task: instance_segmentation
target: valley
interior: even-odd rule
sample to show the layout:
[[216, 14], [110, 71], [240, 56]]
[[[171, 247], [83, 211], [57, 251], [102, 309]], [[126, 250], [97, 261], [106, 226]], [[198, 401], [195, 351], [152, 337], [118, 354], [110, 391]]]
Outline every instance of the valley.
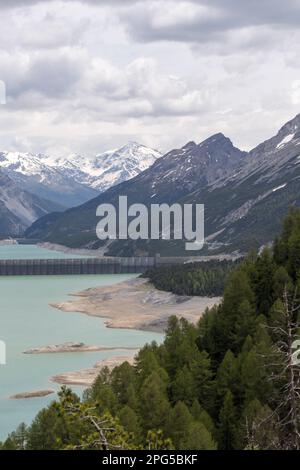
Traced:
[[0, 213], [1, 217], [0, 230], [0, 238], [23, 236], [25, 229], [42, 216], [51, 213], [50, 217], [55, 217], [55, 213], [62, 212], [68, 208], [82, 204], [96, 196], [110, 187], [133, 177], [153, 164], [155, 160], [161, 156], [159, 152], [133, 142], [118, 149], [93, 156], [72, 155], [65, 157], [51, 157], [46, 155], [17, 152], [0, 152]]

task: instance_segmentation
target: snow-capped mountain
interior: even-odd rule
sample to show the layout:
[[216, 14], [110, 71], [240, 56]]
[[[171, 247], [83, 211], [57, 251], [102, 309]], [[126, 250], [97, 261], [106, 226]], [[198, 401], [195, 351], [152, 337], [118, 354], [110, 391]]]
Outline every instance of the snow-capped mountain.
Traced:
[[[175, 149], [160, 158], [149, 168], [132, 179], [109, 189], [96, 198], [81, 206], [68, 211], [61, 216], [56, 216], [55, 232], [47, 217], [38, 221], [28, 230], [27, 234], [32, 237], [63, 244], [79, 244], [79, 246], [90, 246], [97, 245], [95, 229], [97, 223], [96, 214], [96, 209], [99, 204], [109, 202], [117, 207], [119, 195], [127, 195], [129, 204], [134, 203], [166, 203], [170, 204], [179, 200], [188, 194], [201, 188], [207, 187], [208, 184], [217, 180], [221, 174], [231, 174], [233, 168], [238, 167], [247, 154], [234, 147], [231, 141], [222, 134], [217, 134], [198, 145], [192, 141], [179, 149]], [[119, 248], [112, 243], [112, 250], [116, 249], [113, 254], [119, 254]]]
[[0, 155], [0, 169], [16, 183], [19, 187], [40, 197], [45, 198], [58, 204], [60, 204], [66, 208], [71, 206], [78, 205], [96, 196], [98, 192], [82, 184], [76, 182], [68, 172], [61, 169], [50, 166], [45, 162], [46, 158], [42, 155], [36, 155], [28, 153], [10, 152], [2, 152]]
[[[230, 253], [237, 250], [245, 252], [252, 248], [258, 248], [274, 239], [279, 232], [282, 220], [291, 206], [300, 206], [300, 114], [283, 126], [276, 135], [247, 153], [235, 148], [229, 139], [221, 134], [216, 134], [198, 145], [191, 141], [180, 149], [172, 150], [157, 161], [148, 169], [131, 180], [109, 190], [89, 202], [62, 215], [58, 214], [50, 221], [48, 215], [39, 220], [28, 229], [27, 236], [70, 246], [82, 247], [86, 246], [97, 248], [100, 243], [96, 236], [95, 228], [97, 223], [96, 208], [101, 203], [117, 204], [120, 195], [128, 195], [128, 203], [141, 202], [148, 205], [152, 203], [200, 203], [205, 205], [205, 249], [198, 254], [215, 254], [223, 252]], [[151, 254], [159, 253], [167, 255], [191, 254], [184, 252], [183, 241], [117, 240], [109, 244], [107, 254], [116, 255]]]
[[108, 151], [91, 158], [82, 157], [81, 155], [71, 155], [66, 158], [43, 158], [43, 163], [52, 168], [57, 169], [71, 176], [77, 183], [85, 185], [99, 192], [103, 192], [110, 187], [132, 178], [151, 166], [158, 158], [162, 156], [160, 152], [134, 142], [133, 141], [119, 149]]
[[79, 155], [71, 155], [67, 157], [54, 158], [46, 155], [14, 152], [0, 152], [0, 169], [23, 189], [39, 196], [50, 200], [67, 207], [71, 207], [84, 203], [110, 187], [132, 178], [151, 165], [162, 155], [158, 152], [133, 142], [119, 149], [106, 152], [90, 158]]

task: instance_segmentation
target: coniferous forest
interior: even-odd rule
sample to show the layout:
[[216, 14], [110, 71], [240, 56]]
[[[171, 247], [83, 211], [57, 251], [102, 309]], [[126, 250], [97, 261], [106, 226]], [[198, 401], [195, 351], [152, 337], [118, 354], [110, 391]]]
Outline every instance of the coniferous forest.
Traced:
[[[259, 254], [251, 253], [229, 273], [225, 284], [223, 301], [220, 305], [206, 311], [196, 326], [174, 317], [170, 318], [163, 344], [148, 344], [138, 353], [134, 367], [125, 363], [111, 371], [104, 369], [81, 400], [67, 388], [62, 389], [57, 400], [40, 412], [30, 426], [21, 425], [2, 445], [2, 449], [171, 449], [187, 450], [216, 449], [220, 450], [245, 449], [282, 449], [291, 450], [300, 448], [300, 371], [296, 345], [299, 331], [300, 287], [300, 210], [292, 209], [284, 222], [281, 236], [275, 240], [272, 249], [265, 249]], [[201, 294], [202, 286], [195, 290]], [[162, 289], [165, 285], [157, 281]], [[183, 276], [189, 277], [185, 270]]]
[[216, 261], [198, 262], [190, 263], [168, 267], [159, 267], [148, 271], [142, 276], [150, 279], [151, 282], [157, 289], [171, 292], [178, 295], [197, 296], [218, 296], [223, 294], [225, 281], [229, 273], [239, 261]]

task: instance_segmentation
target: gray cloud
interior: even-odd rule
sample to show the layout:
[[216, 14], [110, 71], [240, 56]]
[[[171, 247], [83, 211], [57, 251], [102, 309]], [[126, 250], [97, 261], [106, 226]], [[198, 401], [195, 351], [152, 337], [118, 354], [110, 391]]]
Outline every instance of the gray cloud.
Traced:
[[287, 0], [283, 2], [279, 0], [189, 0], [181, 2], [168, 1], [164, 2], [145, 2], [120, 13], [122, 19], [127, 25], [128, 31], [134, 39], [142, 42], [171, 41], [197, 43], [219, 42], [230, 33], [247, 28], [253, 28], [253, 40], [255, 40], [256, 28], [262, 27], [293, 28], [298, 26], [300, 21], [300, 2], [296, 0]]
[[[38, 53], [31, 57], [27, 55], [18, 55], [14, 58], [9, 55], [0, 56], [0, 65], [1, 75], [7, 86], [7, 92], [11, 103], [19, 99], [24, 95], [34, 93], [42, 95], [49, 99], [53, 98], [61, 99], [62, 95], [65, 100], [80, 79], [87, 64], [85, 53], [75, 50], [68, 49], [59, 52], [53, 51]], [[40, 98], [39, 105], [44, 105]]]
[[300, 0], [171, 0], [0, 0], [2, 24], [0, 34], [0, 78], [6, 82], [8, 93], [7, 106], [0, 106], [0, 140], [4, 146], [20, 150], [26, 148], [32, 151], [67, 152], [96, 152], [125, 143], [129, 138], [165, 150], [182, 145], [189, 140], [200, 141], [211, 134], [220, 131], [230, 136], [237, 145], [247, 149], [273, 134], [281, 124], [300, 111], [300, 68], [298, 61], [300, 50], [299, 12]]
[[[127, 28], [127, 30], [135, 40], [143, 42], [171, 41], [193, 43], [199, 43], [220, 42], [224, 36], [227, 43], [229, 33], [248, 28], [253, 28], [253, 37], [247, 41], [250, 45], [254, 40], [257, 33], [257, 28], [262, 27], [293, 28], [299, 25], [300, 19], [300, 2], [296, 0], [238, 0], [100, 0], [60, 0], [66, 3], [80, 3], [85, 6], [90, 5], [101, 7], [106, 6], [119, 8], [116, 13]], [[57, 0], [1, 0], [0, 8], [8, 9], [15, 7], [24, 7], [37, 4], [51, 4]]]
[[[0, 9], [6, 9], [20, 7], [24, 7], [31, 6], [36, 4], [45, 3], [52, 3], [58, 0], [1, 0], [0, 5]], [[142, 0], [84, 0], [60, 0], [66, 2], [79, 2], [85, 4], [89, 4], [99, 6], [108, 5], [133, 4]]]

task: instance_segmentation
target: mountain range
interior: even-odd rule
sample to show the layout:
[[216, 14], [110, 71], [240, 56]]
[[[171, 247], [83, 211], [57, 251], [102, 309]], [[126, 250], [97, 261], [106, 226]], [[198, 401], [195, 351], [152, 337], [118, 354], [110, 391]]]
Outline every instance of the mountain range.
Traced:
[[2, 218], [0, 236], [20, 236], [28, 226], [41, 216], [53, 211], [62, 211], [66, 209], [84, 203], [110, 187], [135, 176], [153, 164], [155, 160], [161, 156], [159, 152], [133, 142], [130, 143], [121, 148], [91, 157], [78, 155], [56, 158], [40, 154], [36, 154], [13, 152], [0, 152], [0, 203]]
[[0, 172], [0, 238], [5, 238], [10, 236], [19, 237], [23, 234], [25, 229], [33, 223], [37, 219], [50, 212], [54, 211], [63, 210], [62, 206], [53, 202], [44, 199], [21, 189], [14, 181], [1, 171]]
[[[58, 213], [43, 217], [32, 225], [26, 232], [27, 236], [72, 247], [80, 247], [99, 248], [103, 243], [96, 238], [95, 228], [97, 222], [96, 209], [99, 204], [107, 202], [117, 205], [119, 195], [128, 195], [128, 203], [140, 202], [148, 205], [152, 203], [201, 203], [205, 205], [205, 227], [206, 243], [204, 248], [199, 254], [231, 253], [235, 251], [245, 252], [251, 248], [258, 248], [270, 242], [279, 231], [281, 221], [290, 206], [300, 205], [300, 114], [284, 125], [275, 136], [259, 145], [248, 153], [235, 148], [230, 139], [219, 133], [198, 144], [190, 142], [179, 149], [172, 150], [159, 159], [150, 167], [132, 179], [109, 189], [97, 197], [78, 207], [68, 210], [62, 214]], [[180, 241], [145, 241], [117, 240], [107, 244], [106, 252], [111, 255], [156, 254], [184, 254], [184, 243]]]

